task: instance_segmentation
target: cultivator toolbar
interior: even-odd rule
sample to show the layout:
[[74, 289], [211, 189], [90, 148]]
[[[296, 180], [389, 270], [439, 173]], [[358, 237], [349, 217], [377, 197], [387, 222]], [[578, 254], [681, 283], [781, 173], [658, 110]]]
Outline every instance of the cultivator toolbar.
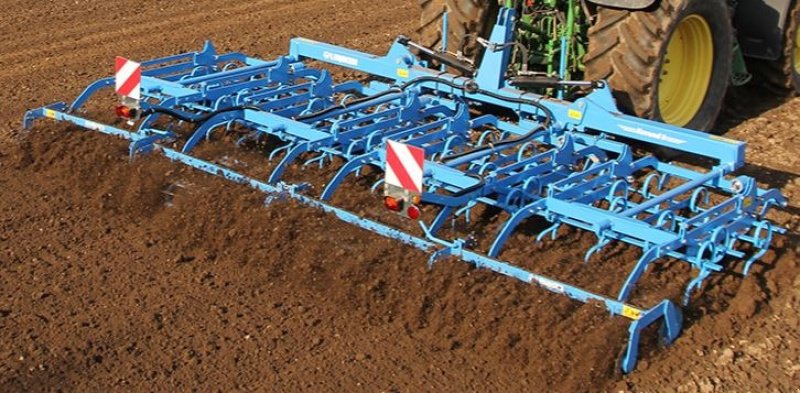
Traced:
[[[49, 118], [130, 140], [131, 156], [156, 150], [175, 161], [253, 187], [273, 196], [289, 197], [331, 213], [344, 221], [433, 253], [430, 262], [450, 255], [583, 302], [593, 302], [632, 320], [629, 345], [621, 366], [627, 373], [635, 367], [640, 332], [648, 326], [662, 320], [666, 342], [674, 341], [682, 328], [680, 309], [667, 299], [647, 310], [628, 304], [636, 284], [648, 266], [665, 257], [687, 262], [699, 273], [687, 286], [684, 303], [711, 273], [731, 269], [731, 259], [744, 260], [744, 273], [769, 249], [773, 234], [783, 232], [764, 218], [769, 208], [787, 203], [777, 190], [760, 190], [752, 177], [730, 175], [744, 164], [745, 144], [620, 114], [603, 82], [582, 83], [594, 91], [572, 103], [512, 89], [506, 78], [513, 34], [512, 10], [502, 10], [482, 63], [475, 74], [467, 77], [432, 70], [412, 53], [415, 43], [399, 38], [386, 56], [377, 56], [300, 38], [292, 40], [289, 55], [267, 62], [238, 53], [218, 54], [209, 42], [202, 51], [142, 62], [141, 97], [135, 105], [118, 108], [117, 113], [128, 118], [133, 129], [90, 121], [78, 113], [99, 90], [116, 85], [113, 77], [92, 83], [71, 105], [60, 103], [30, 111], [25, 118], [26, 129], [38, 118]], [[593, 232], [599, 241], [586, 253], [586, 259], [616, 240], [641, 248], [642, 255], [614, 299], [522, 269], [497, 259], [510, 236], [523, 221], [535, 216], [550, 224], [535, 240], [556, 236], [561, 225]], [[328, 202], [350, 175], [358, 175], [366, 166], [386, 170], [388, 141], [424, 151], [423, 190], [413, 193], [393, 185], [386, 187], [386, 206], [420, 222], [424, 236], [414, 235], [336, 207]], [[209, 143], [214, 131], [248, 129], [240, 141], [280, 140], [267, 158], [276, 161], [267, 179], [257, 179], [192, 154], [200, 144]], [[443, 237], [441, 230], [454, 218], [470, 219], [471, 211], [481, 204], [500, 209], [510, 214], [485, 255], [471, 249], [468, 239]], [[289, 183], [283, 179], [287, 167], [301, 159], [307, 164], [329, 165], [336, 158], [344, 163], [316, 198], [304, 183]], [[637, 156], [624, 141], [642, 142], [696, 155], [714, 164], [701, 171], [661, 161], [653, 156]], [[330, 71], [311, 67], [309, 61], [353, 69], [370, 76], [370, 82], [336, 82]], [[436, 217], [420, 217], [419, 204], [439, 207]], [[176, 124], [194, 124], [189, 134], [175, 131]]]

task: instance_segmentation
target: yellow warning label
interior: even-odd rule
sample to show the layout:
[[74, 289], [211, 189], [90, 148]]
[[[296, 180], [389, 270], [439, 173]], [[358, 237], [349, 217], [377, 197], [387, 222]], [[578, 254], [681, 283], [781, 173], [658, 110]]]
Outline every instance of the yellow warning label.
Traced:
[[749, 208], [753, 203], [753, 198], [751, 197], [749, 197], [744, 199], [743, 204], [744, 208]]
[[718, 141], [731, 144], [737, 144], [740, 142], [739, 141], [715, 135], [710, 135], [710, 139], [717, 141]]
[[44, 113], [45, 117], [52, 119], [56, 119], [56, 112], [53, 110], [49, 109], [45, 109]]
[[583, 114], [581, 111], [573, 109], [569, 109], [568, 112], [568, 117], [575, 120], [582, 120]]
[[408, 78], [410, 74], [408, 69], [402, 68], [398, 68], [397, 71], [397, 76], [403, 78]]
[[642, 312], [641, 310], [625, 305], [623, 305], [622, 311], [622, 315], [628, 318], [633, 320], [637, 320], [641, 318]]

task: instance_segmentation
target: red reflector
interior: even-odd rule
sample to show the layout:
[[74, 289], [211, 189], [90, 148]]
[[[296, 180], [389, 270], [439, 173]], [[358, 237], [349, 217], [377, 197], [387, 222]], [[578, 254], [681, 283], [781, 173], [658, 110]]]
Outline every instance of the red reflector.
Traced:
[[120, 117], [124, 118], [128, 118], [128, 119], [132, 117], [132, 109], [126, 106], [122, 105], [118, 106], [117, 106], [115, 111], [117, 116]]
[[413, 205], [410, 205], [407, 210], [406, 213], [409, 218], [413, 220], [415, 220], [419, 219], [421, 214], [420, 210], [417, 206]]
[[386, 198], [385, 196], [384, 203], [386, 208], [392, 211], [399, 212], [402, 210], [402, 202], [395, 198], [387, 196]]

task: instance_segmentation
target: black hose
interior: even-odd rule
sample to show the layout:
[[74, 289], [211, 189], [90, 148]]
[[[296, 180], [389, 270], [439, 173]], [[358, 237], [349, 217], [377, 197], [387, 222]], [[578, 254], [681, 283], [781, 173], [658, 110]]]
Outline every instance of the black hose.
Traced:
[[479, 190], [484, 187], [485, 183], [485, 179], [480, 175], [467, 173], [466, 176], [474, 178], [480, 182], [474, 185], [461, 190], [451, 195], [453, 198], [457, 198]]
[[454, 159], [490, 149], [502, 149], [508, 146], [524, 142], [530, 139], [539, 131], [549, 128], [552, 124], [554, 119], [554, 115], [551, 110], [537, 101], [518, 97], [511, 97], [503, 96], [493, 92], [482, 89], [471, 79], [467, 80], [464, 84], [459, 84], [453, 81], [434, 76], [424, 76], [410, 80], [399, 87], [404, 91], [411, 86], [425, 82], [430, 82], [443, 84], [452, 88], [462, 90], [470, 94], [481, 94], [498, 100], [525, 105], [530, 105], [540, 110], [544, 115], [545, 119], [538, 127], [523, 135], [516, 138], [512, 138], [501, 141], [492, 145], [446, 157], [441, 160], [445, 163]]
[[347, 109], [348, 106], [356, 105], [373, 100], [395, 93], [399, 93], [403, 91], [398, 88], [393, 88], [371, 96], [368, 96], [354, 100], [348, 103], [343, 103], [333, 106], [324, 109], [316, 112], [297, 116], [292, 119], [297, 121], [306, 121], [320, 117], [337, 110], [343, 109]]
[[220, 109], [203, 115], [198, 117], [192, 117], [191, 115], [184, 112], [165, 107], [157, 106], [152, 106], [142, 111], [142, 115], [145, 116], [156, 113], [162, 114], [183, 121], [191, 123], [200, 124], [206, 122], [215, 116], [224, 113], [245, 110], [263, 111], [264, 110], [256, 106], [237, 106]]
[[398, 37], [397, 42], [409, 48], [412, 53], [419, 57], [426, 57], [440, 62], [460, 71], [465, 75], [474, 76], [476, 70], [473, 64], [466, 62], [461, 59], [446, 52], [438, 52], [421, 44], [414, 42], [408, 37], [402, 35]]
[[399, 93], [403, 92], [412, 86], [426, 82], [433, 82], [443, 84], [455, 89], [464, 90], [469, 92], [477, 90], [477, 86], [470, 78], [463, 86], [454, 82], [434, 76], [424, 76], [413, 79], [398, 86], [393, 87], [385, 91], [373, 95], [360, 98], [347, 103], [343, 103], [326, 108], [316, 112], [294, 117], [293, 119], [297, 121], [308, 121], [325, 115], [338, 110], [345, 110], [350, 107], [381, 98], [390, 94]]
[[[509, 146], [526, 142], [534, 137], [537, 132], [548, 129], [552, 125], [554, 118], [553, 112], [548, 108], [537, 101], [518, 97], [508, 97], [497, 94], [493, 92], [481, 89], [471, 78], [462, 85], [452, 81], [434, 76], [424, 76], [408, 81], [399, 88], [404, 91], [410, 86], [425, 82], [431, 82], [443, 84], [452, 88], [463, 90], [470, 94], [481, 94], [498, 100], [525, 105], [530, 105], [538, 109], [543, 113], [545, 118], [543, 122], [537, 127], [525, 134], [515, 138], [510, 138], [491, 145], [445, 157], [440, 162], [445, 163], [469, 155], [478, 153], [489, 150], [496, 151], [502, 150]], [[467, 174], [467, 176], [473, 177], [479, 180], [479, 183], [453, 194], [452, 197], [459, 197], [481, 189], [485, 184], [485, 180], [481, 175]]]
[[466, 79], [464, 83], [460, 84], [453, 81], [436, 76], [422, 76], [408, 81], [399, 86], [400, 90], [404, 91], [415, 85], [426, 82], [431, 82], [445, 85], [454, 89], [463, 90], [468, 93], [473, 94], [479, 92], [479, 87], [473, 79]]
[[513, 138], [506, 139], [494, 144], [484, 146], [474, 150], [462, 152], [442, 158], [441, 162], [446, 163], [465, 156], [483, 152], [490, 150], [494, 152], [502, 150], [510, 146], [529, 141], [532, 138], [540, 131], [548, 129], [553, 123], [554, 116], [551, 110], [537, 101], [521, 98], [503, 96], [486, 90], [478, 89], [477, 93], [485, 95], [496, 99], [519, 104], [527, 104], [535, 107], [544, 113], [545, 120], [537, 127], [531, 130], [526, 134]]

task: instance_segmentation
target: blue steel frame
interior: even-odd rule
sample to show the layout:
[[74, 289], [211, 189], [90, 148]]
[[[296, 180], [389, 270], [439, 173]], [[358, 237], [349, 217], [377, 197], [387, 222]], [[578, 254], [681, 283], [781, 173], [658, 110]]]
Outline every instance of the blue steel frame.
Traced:
[[[481, 89], [468, 88], [472, 80], [427, 68], [400, 43], [394, 43], [387, 56], [377, 56], [301, 38], [292, 39], [289, 56], [266, 62], [237, 53], [219, 55], [209, 42], [201, 51], [144, 62], [143, 110], [164, 108], [200, 123], [178, 150], [167, 145], [182, 139], [176, 132], [155, 127], [164, 112], [150, 112], [133, 131], [98, 123], [76, 115], [97, 92], [113, 85], [113, 77], [93, 82], [71, 105], [59, 103], [27, 112], [23, 125], [29, 129], [35, 119], [48, 118], [129, 140], [131, 156], [156, 150], [172, 160], [255, 188], [272, 196], [284, 196], [331, 213], [342, 220], [432, 253], [429, 263], [448, 255], [580, 301], [603, 305], [611, 313], [632, 319], [629, 344], [621, 366], [626, 373], [635, 369], [640, 332], [649, 325], [662, 321], [665, 342], [672, 342], [680, 333], [682, 320], [679, 308], [667, 299], [646, 310], [628, 304], [636, 283], [648, 266], [666, 256], [690, 263], [699, 273], [686, 289], [684, 303], [711, 273], [729, 268], [729, 258], [746, 259], [745, 272], [768, 251], [774, 234], [784, 232], [765, 219], [769, 208], [787, 203], [777, 190], [760, 190], [752, 177], [730, 175], [744, 164], [744, 143], [623, 115], [617, 109], [609, 90], [603, 87], [572, 103], [511, 89], [505, 79], [511, 50], [487, 51], [475, 80]], [[641, 247], [644, 252], [614, 300], [497, 260], [504, 244], [520, 223], [535, 215], [552, 224], [536, 240], [555, 235], [564, 224], [596, 233], [599, 242], [586, 254], [586, 259], [615, 240]], [[424, 239], [327, 204], [345, 178], [367, 166], [385, 168], [385, 142], [391, 139], [421, 147], [426, 151], [426, 188], [421, 201], [442, 208], [431, 223], [421, 223]], [[191, 155], [194, 148], [210, 138], [213, 131], [240, 124], [253, 131], [243, 139], [276, 138], [285, 143], [268, 157], [280, 160], [267, 180], [255, 179]], [[436, 234], [453, 217], [469, 218], [471, 210], [480, 203], [507, 211], [511, 217], [499, 232], [487, 256], [468, 250], [464, 239], [443, 239]], [[316, 155], [305, 163], [319, 165], [336, 156], [346, 161], [317, 200], [304, 193], [302, 184], [289, 184], [281, 179], [287, 166], [307, 153]], [[619, 138], [656, 144], [713, 160], [714, 166], [704, 173], [647, 157], [637, 158]], [[361, 71], [379, 79], [368, 84], [355, 82], [335, 83], [330, 72], [307, 67], [308, 59]], [[513, 41], [514, 10], [502, 9], [490, 40], [501, 45]], [[489, 114], [474, 115], [472, 109], [490, 113], [489, 107], [510, 110], [520, 118], [513, 123]], [[497, 140], [525, 136], [513, 149], [479, 149]], [[546, 107], [555, 120], [546, 125], [543, 111], [533, 103]], [[737, 246], [748, 243], [755, 251], [749, 256]], [[632, 180], [644, 178], [638, 187]], [[459, 158], [442, 160], [457, 153]]]

